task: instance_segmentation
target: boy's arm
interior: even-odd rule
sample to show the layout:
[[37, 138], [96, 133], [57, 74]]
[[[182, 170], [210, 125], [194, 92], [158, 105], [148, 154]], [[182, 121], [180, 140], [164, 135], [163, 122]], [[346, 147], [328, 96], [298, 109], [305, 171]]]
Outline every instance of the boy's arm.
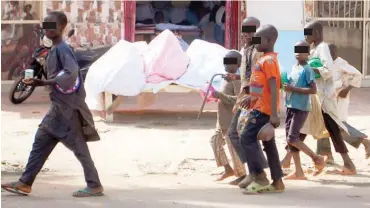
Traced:
[[326, 80], [332, 77], [333, 76], [332, 73], [333, 60], [328, 46], [326, 44], [325, 47], [321, 47], [319, 53], [320, 59], [323, 65], [322, 67], [318, 67], [317, 69], [323, 79]]
[[238, 96], [232, 95], [227, 95], [221, 92], [218, 92], [218, 97], [221, 101], [222, 102], [227, 105], [235, 105], [236, 101]]
[[277, 96], [277, 82], [276, 77], [272, 77], [268, 79], [268, 81], [269, 87], [271, 91], [271, 112], [270, 121], [272, 125], [276, 128], [280, 125], [280, 121], [278, 117], [277, 108], [278, 99]]
[[266, 76], [271, 94], [271, 104], [270, 102], [271, 108], [270, 123], [276, 128], [280, 125], [280, 121], [278, 115], [278, 98], [277, 94], [278, 92], [277, 79], [279, 71], [278, 64], [272, 57], [271, 59], [264, 60], [262, 69]]
[[[309, 85], [309, 88], [305, 88], [290, 86], [292, 88], [290, 88], [291, 90], [290, 91], [295, 92], [301, 94], [316, 94], [317, 90], [317, 88], [315, 82], [311, 82]], [[287, 90], [288, 86], [287, 88], [286, 86], [286, 90], [289, 91], [288, 88]]]
[[221, 101], [222, 102], [227, 105], [235, 105], [239, 93], [240, 85], [240, 81], [234, 81], [236, 80], [229, 82], [228, 82], [221, 88], [223, 89], [222, 92], [218, 92], [216, 93], [216, 97], [220, 99]]
[[49, 85], [58, 84], [61, 88], [66, 89], [67, 89], [74, 85], [77, 78], [78, 77], [79, 67], [75, 59], [71, 53], [71, 51], [65, 50], [67, 51], [62, 50], [57, 52], [57, 56], [59, 56], [59, 61], [62, 63], [60, 63], [63, 67], [62, 72], [63, 70], [64, 74], [57, 76], [53, 79], [44, 81], [46, 85]]
[[354, 67], [347, 62], [348, 61], [343, 60], [344, 62], [343, 67], [341, 67], [341, 70], [345, 73], [349, 75], [350, 75], [349, 84], [348, 88], [350, 88], [349, 90], [353, 88], [357, 88], [361, 87], [362, 77], [363, 79], [362, 73]]
[[316, 94], [317, 90], [316, 83], [315, 85], [314, 79], [315, 81], [314, 73], [311, 67], [307, 66], [304, 67], [304, 72], [305, 73], [301, 74], [305, 76], [305, 82], [310, 86], [307, 88], [291, 86], [286, 86], [286, 91], [290, 91], [302, 94]]

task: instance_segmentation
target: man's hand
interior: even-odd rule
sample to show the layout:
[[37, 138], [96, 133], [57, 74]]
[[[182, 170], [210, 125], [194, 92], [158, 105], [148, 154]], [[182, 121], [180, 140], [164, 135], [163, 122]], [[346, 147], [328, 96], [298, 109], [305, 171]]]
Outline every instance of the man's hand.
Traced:
[[294, 90], [294, 86], [293, 86], [289, 84], [284, 84], [283, 86], [285, 91], [288, 92], [292, 92]]
[[245, 108], [243, 109], [247, 109], [250, 105], [251, 99], [249, 95], [248, 97], [244, 98], [240, 103], [240, 107]]
[[319, 74], [320, 73], [318, 69], [317, 68], [313, 68], [313, 70], [314, 72]]
[[45, 84], [43, 80], [31, 78], [32, 79], [22, 79], [22, 82], [27, 85], [40, 86], [44, 86]]
[[347, 97], [350, 90], [349, 91], [347, 87], [346, 89], [341, 90], [338, 95], [338, 96], [342, 98], [346, 98]]
[[280, 123], [280, 120], [278, 116], [276, 115], [274, 116], [270, 116], [270, 122], [275, 128], [279, 127]]

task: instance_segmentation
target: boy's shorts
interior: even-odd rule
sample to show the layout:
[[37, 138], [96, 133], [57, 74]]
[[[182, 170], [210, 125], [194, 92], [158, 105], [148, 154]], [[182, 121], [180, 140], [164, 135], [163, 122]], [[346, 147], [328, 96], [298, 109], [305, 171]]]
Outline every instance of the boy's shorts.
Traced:
[[286, 137], [288, 142], [294, 142], [299, 140], [300, 139], [299, 134], [300, 136], [300, 131], [302, 128], [308, 116], [309, 112], [291, 108], [287, 108], [286, 117], [286, 122], [285, 120], [286, 128]]

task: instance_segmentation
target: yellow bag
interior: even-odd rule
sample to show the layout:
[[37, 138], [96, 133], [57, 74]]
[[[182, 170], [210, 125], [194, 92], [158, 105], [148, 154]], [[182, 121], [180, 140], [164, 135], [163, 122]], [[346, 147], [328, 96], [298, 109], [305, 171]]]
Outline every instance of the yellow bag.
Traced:
[[309, 113], [305, 123], [302, 129], [301, 128], [301, 133], [311, 135], [316, 139], [328, 138], [329, 136], [330, 138], [329, 133], [326, 129], [322, 113], [321, 102], [320, 104], [319, 96], [317, 94], [311, 95], [310, 96], [310, 100], [311, 110]]

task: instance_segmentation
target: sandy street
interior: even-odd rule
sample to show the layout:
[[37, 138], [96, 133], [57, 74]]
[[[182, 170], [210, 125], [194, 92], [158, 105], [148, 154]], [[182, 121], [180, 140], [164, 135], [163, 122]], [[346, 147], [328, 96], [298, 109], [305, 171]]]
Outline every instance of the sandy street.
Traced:
[[[5, 192], [1, 192], [2, 206], [6, 208], [41, 208], [45, 207], [62, 208], [104, 207], [152, 208], [183, 207], [224, 208], [297, 207], [340, 207], [351, 208], [370, 207], [370, 160], [365, 160], [363, 146], [357, 150], [349, 146], [350, 155], [358, 169], [358, 175], [352, 177], [336, 176], [324, 174], [317, 177], [309, 176], [309, 181], [286, 181], [286, 193], [255, 196], [242, 195], [241, 190], [226, 183], [234, 178], [228, 179], [221, 183], [214, 182], [215, 174], [222, 172], [221, 168], [216, 167], [209, 141], [214, 129], [216, 116], [214, 113], [206, 113], [200, 121], [196, 121], [196, 114], [156, 114], [140, 115], [116, 114], [114, 123], [96, 122], [102, 141], [88, 144], [105, 188], [105, 196], [91, 199], [74, 199], [70, 193], [85, 186], [81, 167], [73, 154], [62, 145], [58, 145], [47, 161], [34, 185], [32, 194], [27, 197], [15, 196]], [[44, 93], [35, 94], [23, 104], [15, 106], [9, 103], [6, 93], [2, 93], [1, 130], [1, 142], [2, 182], [16, 180], [26, 163], [36, 129], [48, 106], [48, 99]], [[370, 89], [358, 89], [351, 94], [352, 98], [349, 123], [370, 136]], [[276, 130], [280, 159], [285, 153], [284, 125]], [[308, 157], [302, 155], [304, 167], [308, 168], [312, 165]], [[306, 143], [316, 150], [316, 142], [310, 136]], [[335, 154], [336, 163], [341, 164], [340, 156]], [[334, 168], [329, 166], [326, 170]], [[282, 113], [282, 119], [286, 116]]]

